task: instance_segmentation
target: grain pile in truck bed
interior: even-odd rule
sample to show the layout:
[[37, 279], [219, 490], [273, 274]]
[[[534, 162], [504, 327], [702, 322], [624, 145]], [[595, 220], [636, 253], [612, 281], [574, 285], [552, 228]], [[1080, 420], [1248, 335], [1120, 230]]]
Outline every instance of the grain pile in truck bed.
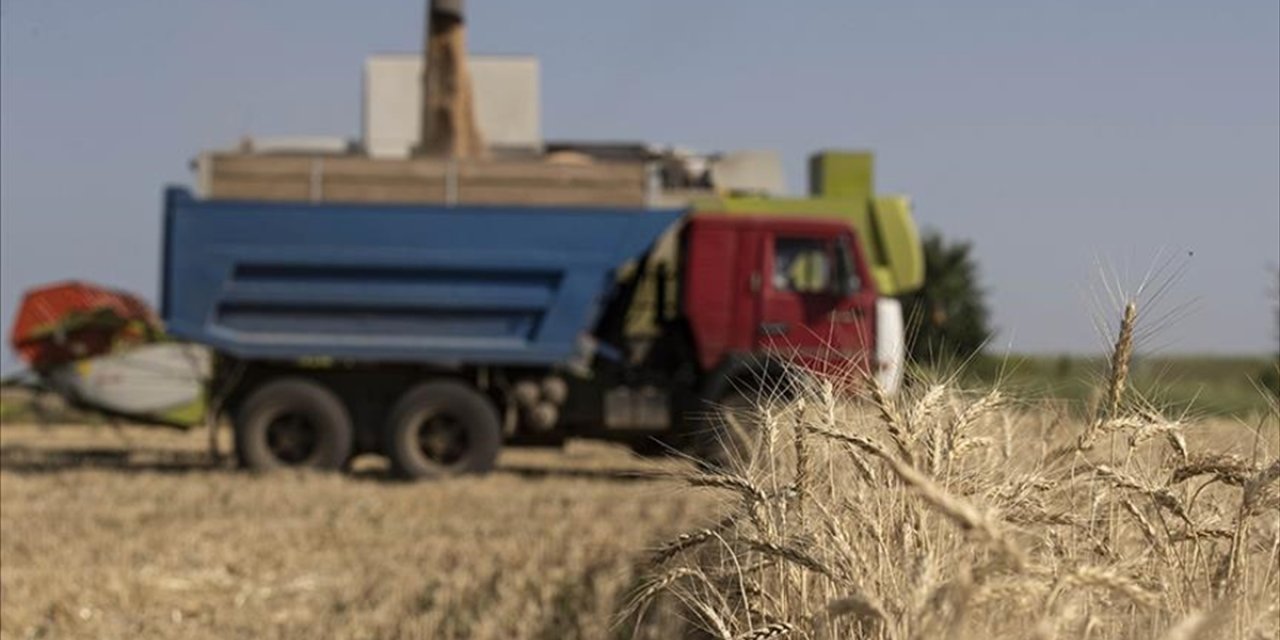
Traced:
[[452, 160], [440, 158], [377, 159], [361, 156], [313, 155], [275, 155], [228, 152], [202, 153], [196, 164], [201, 195], [217, 199], [353, 203], [409, 203], [430, 204], [642, 206], [646, 203], [647, 177], [645, 165], [639, 162], [618, 163], [565, 164], [531, 159]]

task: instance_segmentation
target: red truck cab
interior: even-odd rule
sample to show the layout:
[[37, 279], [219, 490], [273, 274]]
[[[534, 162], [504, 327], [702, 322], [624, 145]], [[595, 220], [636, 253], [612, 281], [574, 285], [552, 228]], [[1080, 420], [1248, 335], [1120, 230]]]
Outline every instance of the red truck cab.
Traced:
[[819, 371], [874, 371], [877, 292], [853, 229], [841, 221], [793, 217], [699, 214], [690, 219], [686, 237], [682, 304], [693, 335], [698, 361], [704, 371], [712, 370], [733, 354], [779, 354]]

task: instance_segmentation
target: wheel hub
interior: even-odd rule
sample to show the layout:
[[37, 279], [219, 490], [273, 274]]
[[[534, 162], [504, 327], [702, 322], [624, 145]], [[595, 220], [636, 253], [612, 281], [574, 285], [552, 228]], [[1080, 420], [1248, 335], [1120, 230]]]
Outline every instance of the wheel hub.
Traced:
[[419, 423], [416, 430], [418, 448], [425, 457], [436, 463], [448, 466], [460, 462], [464, 457], [469, 446], [469, 439], [465, 428], [452, 416], [445, 414], [438, 414], [424, 417]]
[[318, 432], [316, 428], [306, 416], [295, 413], [287, 413], [273, 419], [267, 429], [267, 444], [273, 454], [286, 464], [297, 465], [306, 462], [316, 452], [319, 442]]

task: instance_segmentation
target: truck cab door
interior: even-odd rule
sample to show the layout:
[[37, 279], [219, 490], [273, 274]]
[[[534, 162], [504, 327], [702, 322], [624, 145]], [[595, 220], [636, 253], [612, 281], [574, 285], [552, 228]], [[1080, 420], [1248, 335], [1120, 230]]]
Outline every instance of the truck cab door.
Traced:
[[850, 233], [834, 231], [829, 227], [818, 229], [781, 229], [762, 235], [759, 304], [756, 345], [759, 349], [793, 357], [805, 366], [819, 372], [844, 373], [869, 370], [873, 364], [875, 340], [875, 292], [863, 261], [856, 254], [858, 245]]

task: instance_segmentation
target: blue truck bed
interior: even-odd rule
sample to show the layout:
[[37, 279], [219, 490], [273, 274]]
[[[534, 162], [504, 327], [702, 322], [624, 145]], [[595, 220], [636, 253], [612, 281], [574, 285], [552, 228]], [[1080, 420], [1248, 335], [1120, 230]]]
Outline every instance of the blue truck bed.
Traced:
[[592, 329], [617, 267], [640, 255], [684, 212], [672, 210], [529, 207], [455, 207], [404, 205], [351, 205], [199, 200], [182, 188], [170, 188], [165, 195], [164, 263], [162, 267], [162, 316], [171, 335], [246, 359], [332, 358], [336, 360], [418, 362], [437, 364], [550, 365], [567, 361], [578, 351], [578, 337]]

